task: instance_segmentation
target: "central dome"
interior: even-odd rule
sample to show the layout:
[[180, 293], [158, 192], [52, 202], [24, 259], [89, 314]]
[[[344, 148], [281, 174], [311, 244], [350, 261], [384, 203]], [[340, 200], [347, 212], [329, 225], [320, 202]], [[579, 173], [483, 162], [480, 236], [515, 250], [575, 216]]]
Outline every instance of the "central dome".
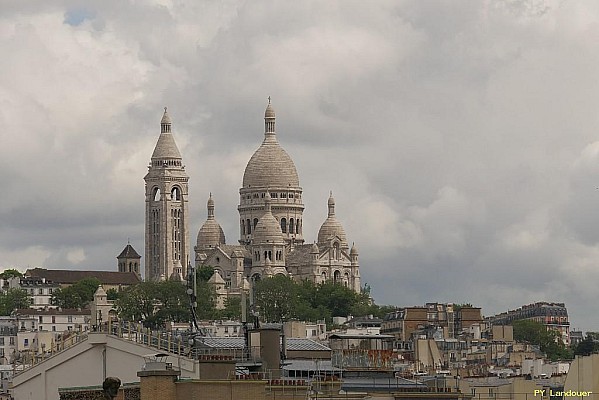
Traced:
[[246, 167], [243, 178], [243, 188], [274, 188], [299, 187], [299, 177], [295, 166], [291, 158], [285, 150], [281, 147], [276, 138], [275, 129], [275, 111], [269, 103], [265, 112], [265, 138], [261, 145], [251, 157]]
[[276, 140], [272, 143], [267, 143], [266, 139], [251, 157], [246, 167], [243, 178], [243, 188], [247, 188], [264, 187], [268, 188], [283, 187], [299, 187], [299, 180], [296, 168], [291, 158], [288, 154], [279, 144]]

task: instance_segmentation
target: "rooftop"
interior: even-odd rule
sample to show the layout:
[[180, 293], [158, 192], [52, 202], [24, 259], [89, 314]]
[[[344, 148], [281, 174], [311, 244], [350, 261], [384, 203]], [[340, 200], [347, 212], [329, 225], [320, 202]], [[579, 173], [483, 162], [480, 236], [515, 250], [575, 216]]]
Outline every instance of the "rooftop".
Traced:
[[35, 277], [44, 278], [60, 284], [73, 284], [83, 279], [90, 278], [97, 278], [104, 285], [134, 285], [140, 283], [141, 279], [133, 272], [99, 271], [69, 270], [37, 268], [29, 269], [25, 272], [25, 277]]

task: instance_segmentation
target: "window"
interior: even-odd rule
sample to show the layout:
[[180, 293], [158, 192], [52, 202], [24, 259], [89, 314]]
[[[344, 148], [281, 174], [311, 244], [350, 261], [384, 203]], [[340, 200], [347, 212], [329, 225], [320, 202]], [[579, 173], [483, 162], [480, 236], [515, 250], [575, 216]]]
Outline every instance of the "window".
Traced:
[[38, 294], [41, 295], [45, 294], [43, 292], [43, 288], [41, 288], [38, 290]]
[[50, 295], [53, 294], [53, 289], [51, 288], [48, 289]]
[[42, 323], [43, 321], [43, 316], [39, 316], [38, 319], [39, 319], [39, 323]]
[[229, 329], [228, 331], [228, 326], [225, 326], [224, 328], [224, 332], [227, 333], [228, 333]]
[[14, 346], [15, 342], [15, 338], [11, 336], [9, 339], [9, 345], [10, 345]]
[[68, 316], [67, 319], [68, 321], [66, 322], [71, 323], [73, 322], [73, 316]]
[[0, 337], [0, 346], [4, 346], [5, 342], [4, 344], [4, 337]]
[[52, 316], [52, 323], [55, 324], [56, 322], [56, 317], [54, 316]]
[[27, 347], [29, 346], [29, 340], [30, 339], [26, 338], [24, 340], [24, 346]]

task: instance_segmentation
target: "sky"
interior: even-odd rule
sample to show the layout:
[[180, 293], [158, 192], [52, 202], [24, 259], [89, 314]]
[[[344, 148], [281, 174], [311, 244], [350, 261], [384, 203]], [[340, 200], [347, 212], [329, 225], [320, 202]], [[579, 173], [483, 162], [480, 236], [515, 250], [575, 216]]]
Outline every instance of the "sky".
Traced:
[[336, 215], [359, 250], [362, 282], [370, 285], [376, 303], [409, 306], [433, 302], [471, 303], [490, 315], [538, 301], [566, 302], [573, 329], [598, 330], [599, 275], [599, 4], [595, 1], [486, 0], [476, 1], [217, 1], [37, 1], [3, 0], [0, 4], [0, 185], [0, 267], [116, 270], [116, 257], [129, 241], [140, 254], [144, 254], [144, 176], [160, 131], [163, 107], [168, 106], [174, 134], [189, 175], [191, 242], [206, 217], [206, 201], [211, 191], [216, 204], [216, 216], [232, 245], [239, 238], [237, 204], [245, 165], [264, 137], [264, 111], [269, 95], [277, 115], [277, 138], [296, 164], [304, 199], [304, 238], [311, 243], [326, 217], [329, 191], [336, 197]]

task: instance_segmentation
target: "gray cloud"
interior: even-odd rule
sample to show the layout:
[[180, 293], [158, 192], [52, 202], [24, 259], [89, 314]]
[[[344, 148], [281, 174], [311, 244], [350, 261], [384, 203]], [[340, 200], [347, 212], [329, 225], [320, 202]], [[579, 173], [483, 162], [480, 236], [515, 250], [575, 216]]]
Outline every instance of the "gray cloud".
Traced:
[[157, 135], [162, 106], [168, 106], [191, 183], [192, 240], [205, 217], [208, 192], [215, 194], [217, 216], [231, 244], [236, 241], [238, 191], [246, 162], [261, 141], [266, 97], [273, 96], [279, 140], [297, 164], [306, 205], [304, 227], [312, 241], [326, 215], [326, 200], [331, 189], [337, 201], [337, 214], [360, 251], [363, 279], [372, 286], [376, 302], [409, 305], [432, 301], [472, 302], [489, 314], [539, 300], [566, 301], [574, 325], [596, 330], [599, 322], [591, 306], [598, 298], [591, 283], [599, 279], [596, 204], [599, 171], [597, 139], [599, 93], [597, 36], [599, 9], [594, 2], [524, 1], [455, 2], [379, 2], [366, 6], [361, 2], [217, 2], [158, 1], [142, 3], [88, 2], [84, 8], [66, 1], [32, 6], [19, 1], [5, 3], [0, 21], [0, 44], [7, 55], [0, 65], [0, 166], [4, 194], [0, 203], [0, 266], [114, 268], [116, 256], [130, 238], [139, 253], [143, 252], [143, 179]]

